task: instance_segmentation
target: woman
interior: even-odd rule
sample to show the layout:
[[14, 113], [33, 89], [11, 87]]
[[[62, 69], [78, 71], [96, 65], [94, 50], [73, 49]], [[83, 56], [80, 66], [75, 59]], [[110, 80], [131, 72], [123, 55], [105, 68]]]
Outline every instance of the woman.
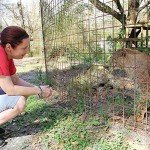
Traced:
[[[33, 95], [37, 95], [37, 94], [41, 97], [46, 98], [52, 95], [52, 89], [47, 86], [34, 86], [31, 84], [18, 77], [16, 73], [16, 67], [15, 67], [13, 59], [21, 59], [25, 56], [29, 49], [29, 36], [24, 29], [21, 28], [17, 26], [9, 26], [4, 29], [1, 33], [0, 54], [0, 125], [4, 124], [18, 115], [22, 112], [23, 112], [25, 107], [26, 101], [28, 96]], [[4, 139], [1, 134], [4, 134], [5, 130], [1, 128], [0, 129], [0, 146], [2, 147], [5, 143]]]

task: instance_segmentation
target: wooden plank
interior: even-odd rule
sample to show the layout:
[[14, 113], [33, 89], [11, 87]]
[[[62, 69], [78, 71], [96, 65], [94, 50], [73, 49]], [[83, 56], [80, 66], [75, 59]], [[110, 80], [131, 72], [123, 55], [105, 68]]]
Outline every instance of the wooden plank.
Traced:
[[142, 41], [142, 39], [136, 38], [121, 38], [123, 39], [114, 38], [115, 41]]

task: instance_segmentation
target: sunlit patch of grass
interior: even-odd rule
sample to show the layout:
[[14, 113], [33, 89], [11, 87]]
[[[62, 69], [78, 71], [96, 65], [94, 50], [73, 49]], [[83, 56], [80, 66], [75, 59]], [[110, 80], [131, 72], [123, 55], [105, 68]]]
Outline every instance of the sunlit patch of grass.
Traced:
[[[93, 115], [89, 113], [88, 115], [88, 119], [84, 122], [81, 118], [81, 116], [84, 111], [84, 104], [81, 99], [78, 104], [77, 102], [74, 106], [60, 107], [59, 105], [55, 105], [55, 103], [47, 103], [43, 100], [39, 100], [34, 96], [30, 96], [28, 100], [26, 109], [25, 110], [26, 113], [16, 118], [16, 123], [18, 127], [29, 125], [33, 128], [40, 128], [40, 132], [43, 134], [38, 137], [47, 149], [51, 149], [53, 150], [57, 149], [68, 150], [87, 150], [91, 149], [106, 150], [126, 150], [128, 146], [124, 141], [124, 140], [123, 136], [119, 136], [114, 140], [108, 137], [107, 136], [109, 126], [109, 122], [108, 122], [104, 119], [103, 112], [100, 113], [102, 119], [96, 119]], [[106, 121], [103, 125], [103, 120]]]
[[127, 142], [125, 142], [124, 137], [122, 134], [118, 134], [115, 138], [111, 139], [109, 137], [101, 138], [99, 141], [95, 142], [92, 149], [97, 150], [126, 150], [130, 147], [129, 146]]
[[77, 117], [69, 116], [67, 118], [60, 121], [56, 123], [54, 128], [53, 129], [48, 131], [45, 137], [44, 135], [42, 140], [44, 141], [47, 148], [56, 149], [54, 148], [58, 149], [59, 148], [66, 149], [70, 150], [75, 149], [77, 150], [78, 149], [82, 150], [83, 149], [88, 145], [90, 141], [89, 137], [89, 133], [87, 132], [85, 128], [87, 123], [80, 122]]
[[84, 105], [82, 102], [82, 100], [74, 106], [66, 107], [68, 108], [57, 107], [52, 104], [49, 104], [42, 100], [37, 100], [35, 96], [31, 96], [28, 101], [27, 106], [25, 110], [27, 114], [23, 116], [18, 117], [16, 121], [17, 125], [25, 125], [26, 123], [31, 124], [33, 128], [36, 128], [37, 120], [40, 128], [41, 128], [41, 132], [43, 133], [39, 138], [42, 143], [44, 143], [45, 147], [48, 149], [77, 150], [95, 149], [102, 150], [115, 150], [126, 150], [128, 146], [128, 145], [124, 143], [124, 141], [123, 136], [118, 136], [115, 140], [107, 138], [107, 130], [109, 126], [108, 122], [103, 123], [104, 116], [102, 116], [102, 120], [94, 118], [92, 114], [88, 114], [88, 118], [85, 122], [81, 118], [81, 114], [83, 113], [84, 109]]
[[[53, 149], [72, 150], [84, 150], [88, 149], [93, 150], [91, 149], [98, 150], [125, 150], [128, 148], [128, 144], [124, 142], [124, 137], [121, 135], [115, 138], [115, 140], [113, 139], [109, 139], [109, 137], [107, 137], [107, 132], [103, 130], [105, 129], [99, 125], [98, 121], [94, 120], [91, 118], [87, 121], [86, 122], [82, 122], [78, 117], [73, 115], [74, 116], [69, 116], [66, 118], [61, 120], [56, 123], [53, 129], [47, 130], [47, 132], [43, 134], [42, 138], [41, 139], [45, 144], [48, 150], [49, 149]], [[98, 128], [96, 132], [94, 129], [95, 126], [98, 126]], [[90, 126], [90, 130], [89, 128]]]
[[[107, 115], [103, 109], [105, 108], [99, 108], [98, 112], [102, 119], [97, 118], [88, 112], [88, 118], [85, 122], [81, 118], [82, 114], [84, 113], [87, 101], [83, 97], [84, 93], [88, 93], [87, 92], [91, 86], [88, 77], [91, 72], [87, 70], [87, 74], [79, 77], [77, 81], [75, 87], [73, 84], [72, 88], [79, 88], [78, 93], [75, 93], [77, 98], [77, 103], [70, 103], [60, 102], [60, 105], [53, 101], [48, 103], [43, 100], [39, 100], [34, 96], [30, 96], [28, 100], [24, 115], [17, 117], [15, 121], [18, 127], [23, 126], [27, 124], [33, 128], [40, 128], [42, 135], [37, 138], [43, 143], [47, 149], [57, 150], [55, 149], [70, 150], [93, 150], [91, 149], [98, 150], [125, 150], [128, 146], [124, 141], [123, 136], [119, 136], [114, 140], [108, 137], [107, 133], [109, 126], [109, 119]], [[38, 84], [42, 83], [45, 84], [53, 85], [53, 81], [48, 80], [40, 68], [35, 71], [37, 72], [36, 76], [32, 82]], [[27, 72], [32, 70], [33, 66], [30, 67], [25, 70], [20, 70], [20, 72]], [[73, 94], [73, 90], [70, 90], [70, 94]], [[34, 68], [39, 66], [35, 64]], [[103, 68], [99, 68], [100, 71]], [[65, 106], [61, 106], [62, 103]], [[92, 73], [95, 74], [95, 72]]]

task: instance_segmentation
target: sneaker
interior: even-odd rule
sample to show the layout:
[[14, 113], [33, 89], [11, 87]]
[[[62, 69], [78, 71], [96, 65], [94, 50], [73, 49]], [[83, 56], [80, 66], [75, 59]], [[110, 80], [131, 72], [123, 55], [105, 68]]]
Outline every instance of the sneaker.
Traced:
[[0, 136], [4, 136], [2, 137], [6, 139], [10, 137], [11, 137], [11, 136], [13, 132], [10, 130], [6, 130], [2, 128], [0, 128]]
[[1, 128], [0, 129], [0, 135], [3, 134], [5, 134], [5, 129]]
[[4, 146], [5, 145], [5, 141], [3, 137], [1, 135], [0, 138], [0, 148]]

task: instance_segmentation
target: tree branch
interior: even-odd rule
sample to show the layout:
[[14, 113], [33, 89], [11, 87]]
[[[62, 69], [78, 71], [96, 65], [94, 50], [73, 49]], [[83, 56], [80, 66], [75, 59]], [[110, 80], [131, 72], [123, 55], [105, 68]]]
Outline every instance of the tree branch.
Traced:
[[107, 13], [113, 16], [114, 17], [123, 24], [124, 24], [125, 20], [126, 22], [126, 18], [125, 14], [124, 16], [113, 9], [108, 6], [104, 3], [98, 0], [89, 0], [97, 9], [105, 13]]
[[8, 25], [8, 24], [4, 17], [1, 18], [4, 20], [4, 21], [6, 25], [7, 27]]
[[137, 11], [140, 5], [139, 0], [128, 0], [128, 4], [129, 8], [128, 7], [129, 10], [133, 9]]
[[124, 10], [120, 2], [120, 0], [113, 0], [116, 4], [118, 9], [122, 15], [124, 14]]
[[146, 4], [140, 7], [139, 6], [138, 13], [143, 10], [143, 9], [149, 5], [150, 5], [150, 1], [149, 0]]
[[6, 4], [2, 4], [3, 8], [4, 6], [5, 8], [6, 9], [12, 13], [15, 19], [20, 21], [21, 19], [19, 15], [16, 10], [16, 8], [12, 8], [8, 5]]
[[133, 24], [135, 24], [137, 20], [138, 9], [139, 9], [140, 4], [139, 0], [128, 0], [128, 19], [130, 22], [128, 23]]

